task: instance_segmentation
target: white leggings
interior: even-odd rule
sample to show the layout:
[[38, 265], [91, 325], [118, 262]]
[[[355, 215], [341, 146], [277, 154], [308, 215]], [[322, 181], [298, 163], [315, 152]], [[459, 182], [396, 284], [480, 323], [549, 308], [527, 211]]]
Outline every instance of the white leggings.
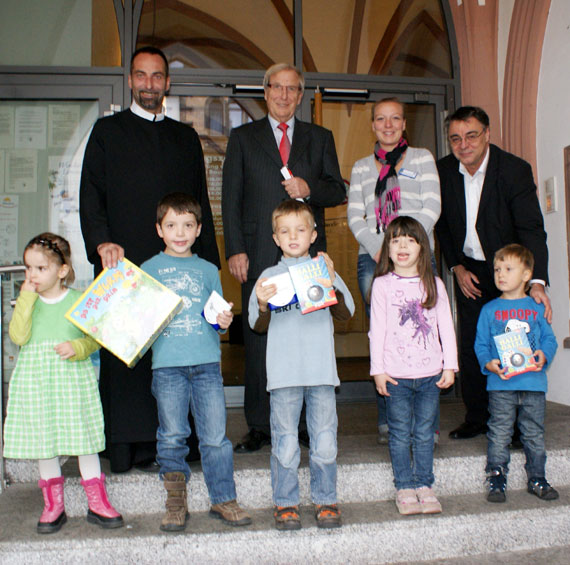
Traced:
[[[78, 456], [79, 469], [83, 480], [87, 480], [100, 477], [101, 471], [99, 455], [96, 453], [94, 454], [84, 455]], [[59, 461], [59, 457], [55, 457], [51, 459], [38, 459], [40, 478], [46, 480], [59, 477], [62, 475], [61, 468]]]

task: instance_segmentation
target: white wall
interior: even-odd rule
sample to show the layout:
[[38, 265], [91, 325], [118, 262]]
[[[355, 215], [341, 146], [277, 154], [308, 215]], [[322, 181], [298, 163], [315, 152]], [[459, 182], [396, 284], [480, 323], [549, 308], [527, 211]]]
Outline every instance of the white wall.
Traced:
[[498, 59], [498, 81], [499, 103], [499, 108], [501, 123], [501, 128], [503, 123], [502, 119], [503, 109], [503, 101], [504, 80], [506, 57], [507, 53], [510, 24], [515, 0], [502, 0], [499, 2], [498, 19], [498, 51], [497, 55]]
[[[536, 180], [548, 238], [550, 287], [549, 292], [554, 312], [553, 327], [559, 347], [548, 373], [549, 385], [548, 400], [570, 405], [570, 350], [563, 349], [563, 340], [570, 336], [569, 323], [570, 314], [567, 242], [564, 187], [563, 148], [570, 144], [570, 75], [568, 62], [570, 58], [570, 2], [566, 0], [551, 0], [551, 4], [544, 41], [538, 91], [537, 112], [537, 162], [538, 176]], [[502, 96], [506, 51], [514, 0], [507, 0], [499, 4], [499, 48], [498, 52], [499, 90]], [[558, 197], [558, 212], [544, 214], [545, 181], [551, 177], [556, 178]]]
[[569, 325], [570, 318], [568, 256], [564, 186], [563, 147], [570, 145], [570, 76], [568, 60], [570, 62], [570, 2], [566, 0], [552, 0], [547, 23], [539, 81], [537, 108], [537, 161], [538, 175], [537, 184], [540, 192], [541, 204], [544, 211], [544, 182], [551, 177], [556, 178], [558, 197], [558, 211], [545, 215], [545, 225], [548, 236], [549, 259], [550, 292], [554, 313], [553, 328], [558, 340], [559, 349], [548, 373], [549, 379], [549, 387], [548, 400], [570, 405], [570, 349], [563, 349], [563, 340], [570, 336]]

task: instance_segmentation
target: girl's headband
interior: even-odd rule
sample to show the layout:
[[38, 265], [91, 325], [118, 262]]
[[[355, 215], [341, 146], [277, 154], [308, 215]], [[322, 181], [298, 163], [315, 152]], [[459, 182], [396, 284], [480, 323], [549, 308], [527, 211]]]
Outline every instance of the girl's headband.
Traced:
[[55, 241], [53, 241], [39, 237], [35, 237], [29, 242], [28, 247], [35, 245], [39, 245], [47, 248], [57, 254], [61, 260], [63, 265], [67, 264], [63, 253]]

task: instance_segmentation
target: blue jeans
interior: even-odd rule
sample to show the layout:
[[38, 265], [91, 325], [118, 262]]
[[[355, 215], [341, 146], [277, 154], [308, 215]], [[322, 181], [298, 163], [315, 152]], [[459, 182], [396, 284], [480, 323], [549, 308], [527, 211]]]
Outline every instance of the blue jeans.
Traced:
[[188, 482], [190, 475], [190, 469], [185, 459], [189, 451], [186, 440], [192, 432], [188, 422], [188, 412], [191, 405], [198, 437], [202, 468], [212, 505], [236, 499], [236, 493], [233, 472], [233, 455], [232, 444], [226, 436], [226, 411], [223, 384], [219, 362], [193, 366], [160, 368], [153, 370], [152, 393], [157, 400], [159, 421], [157, 436], [157, 460], [160, 466], [161, 479], [167, 472], [183, 472]]
[[276, 506], [294, 506], [299, 504], [298, 468], [300, 460], [300, 450], [298, 440], [298, 424], [303, 403], [305, 399], [307, 425], [310, 441], [309, 461], [311, 498], [314, 504], [333, 504], [337, 502], [336, 486], [337, 474], [337, 420], [335, 391], [333, 385], [279, 388], [271, 391], [270, 397], [271, 411], [270, 416], [272, 445], [271, 462], [271, 475], [273, 494], [273, 501]]
[[433, 460], [434, 438], [433, 427], [439, 404], [439, 388], [435, 385], [441, 375], [431, 377], [412, 379], [397, 379], [398, 385], [387, 383], [387, 390], [390, 396], [386, 397], [389, 437], [388, 444], [391, 457], [394, 477], [394, 484], [398, 490], [426, 486], [431, 487], [434, 481], [433, 468]]
[[504, 474], [508, 473], [508, 467], [510, 460], [510, 452], [508, 447], [511, 441], [514, 424], [517, 419], [517, 407], [518, 409], [518, 424], [521, 434], [521, 438], [526, 458], [525, 468], [528, 479], [535, 477], [545, 477], [545, 470], [546, 456], [544, 434], [545, 405], [545, 393], [534, 391], [489, 391], [489, 407], [490, 417], [488, 421], [488, 448], [486, 472], [501, 468]]

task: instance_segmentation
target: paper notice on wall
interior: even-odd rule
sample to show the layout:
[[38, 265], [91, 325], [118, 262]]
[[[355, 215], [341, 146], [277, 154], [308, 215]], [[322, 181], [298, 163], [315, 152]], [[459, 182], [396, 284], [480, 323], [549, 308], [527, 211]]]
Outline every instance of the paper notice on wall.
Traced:
[[49, 105], [48, 120], [48, 145], [51, 147], [75, 147], [78, 142], [80, 119], [80, 105], [65, 104], [55, 105]]
[[33, 107], [23, 106], [16, 108], [15, 116], [15, 147], [22, 149], [46, 149], [47, 127], [47, 107]]
[[79, 219], [79, 193], [81, 170], [84, 152], [90, 131], [88, 131], [72, 155], [48, 156], [48, 183], [50, 196], [49, 215], [49, 230], [62, 235], [68, 240], [73, 250], [73, 261], [76, 278], [74, 284], [75, 289], [84, 289], [90, 284], [93, 278], [93, 268], [87, 259]]
[[14, 148], [14, 106], [6, 106], [2, 105], [0, 108], [0, 148]]
[[18, 196], [14, 195], [3, 195], [0, 199], [0, 264], [10, 264], [19, 261], [17, 246], [18, 224], [18, 209], [19, 203]]
[[12, 151], [8, 151], [6, 157], [5, 193], [24, 193], [37, 192], [38, 176], [37, 178], [38, 158], [37, 150], [16, 150]]

